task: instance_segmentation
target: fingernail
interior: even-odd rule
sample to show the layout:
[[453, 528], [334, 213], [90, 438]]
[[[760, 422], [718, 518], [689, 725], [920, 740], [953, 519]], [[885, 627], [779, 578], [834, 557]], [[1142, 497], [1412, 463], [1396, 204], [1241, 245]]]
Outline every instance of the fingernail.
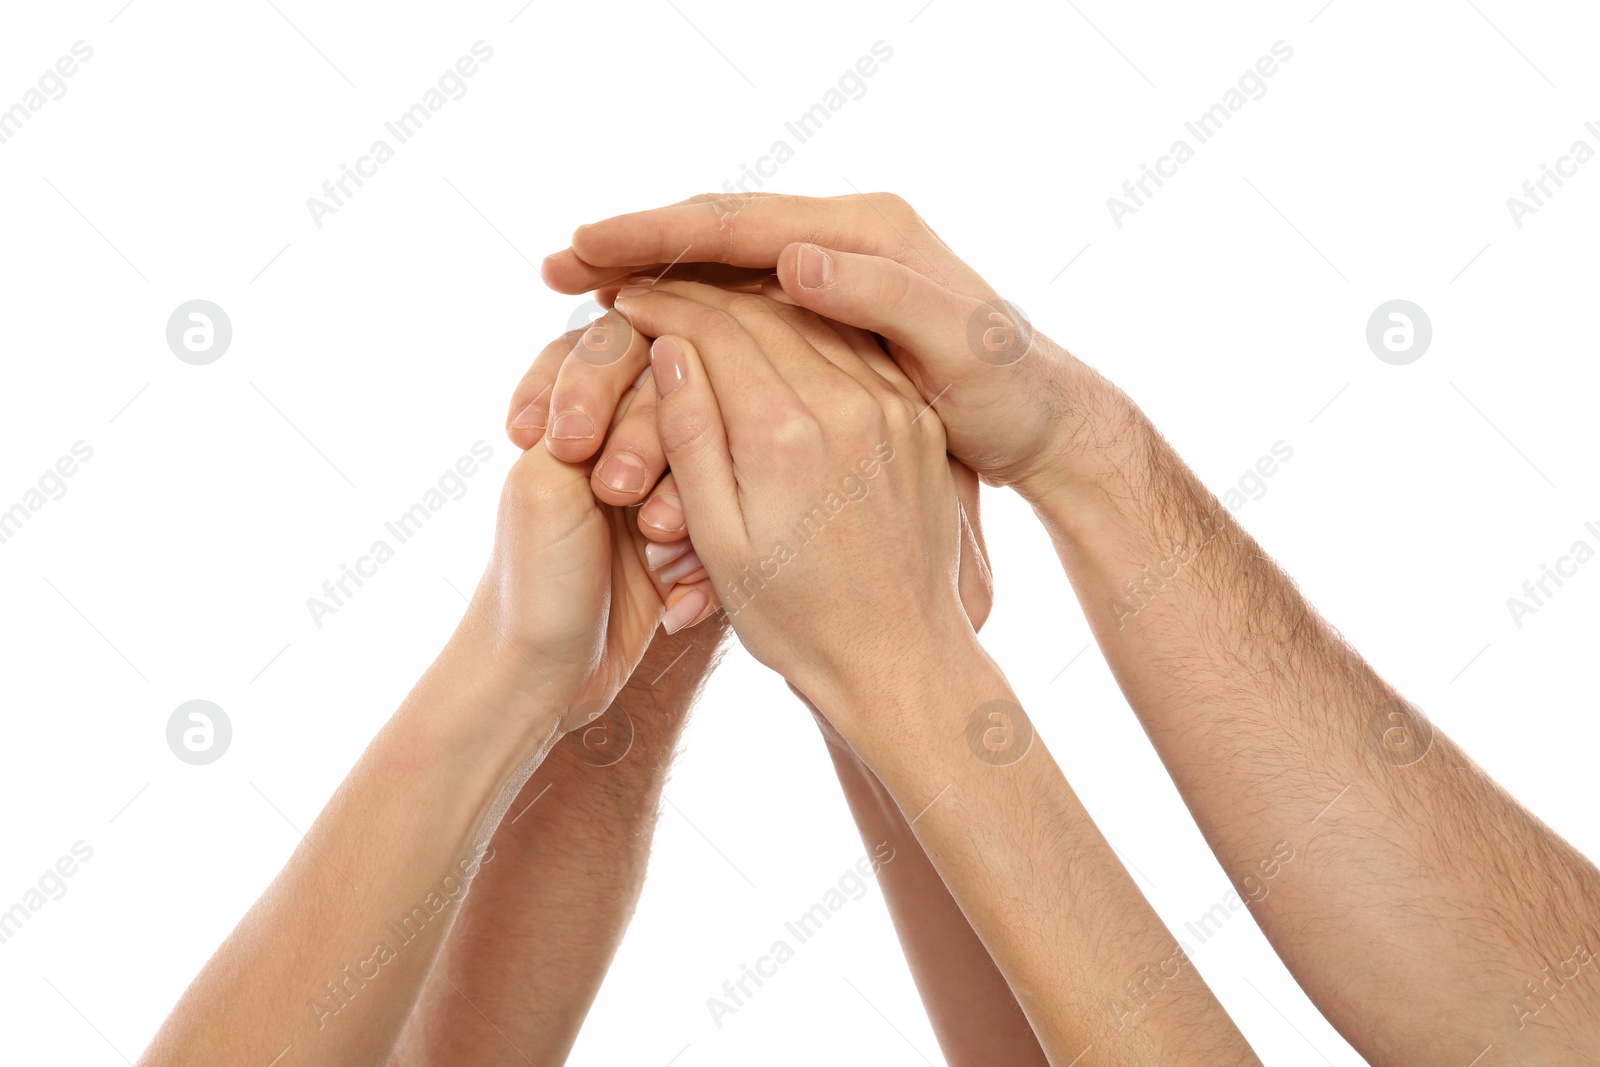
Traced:
[[675, 633], [696, 619], [704, 610], [709, 602], [709, 598], [705, 590], [697, 588], [689, 592], [668, 609], [663, 618], [662, 624], [668, 634]]
[[616, 492], [631, 494], [641, 492], [646, 486], [648, 471], [643, 462], [632, 453], [618, 452], [607, 457], [596, 470], [600, 480]]
[[510, 423], [511, 428], [543, 429], [548, 417], [548, 410], [541, 404], [550, 393], [552, 386], [547, 384], [537, 395], [514, 416]]
[[806, 289], [816, 289], [826, 284], [831, 276], [832, 266], [831, 257], [815, 245], [803, 244], [798, 251], [797, 276], [799, 285]]
[[647, 543], [645, 549], [647, 568], [653, 572], [680, 557], [692, 548], [692, 543], [687, 537], [677, 541], [665, 544], [653, 542]]
[[676, 494], [663, 493], [649, 500], [641, 509], [640, 518], [646, 525], [666, 533], [678, 533], [685, 529], [685, 518], [680, 499]]
[[662, 567], [657, 573], [658, 580], [664, 584], [674, 583], [694, 573], [702, 568], [703, 564], [697, 553], [692, 550], [673, 562]]
[[675, 390], [687, 379], [687, 369], [683, 354], [678, 344], [672, 338], [658, 338], [651, 345], [651, 362], [659, 394], [664, 396]]
[[622, 300], [637, 297], [650, 291], [649, 287], [641, 286], [629, 286], [619, 290], [617, 294], [616, 299]]
[[594, 424], [586, 415], [579, 411], [570, 411], [559, 414], [550, 426], [548, 436], [556, 440], [567, 440], [586, 439], [594, 436]]
[[633, 384], [632, 388], [636, 390], [642, 387], [645, 382], [649, 377], [651, 373], [651, 368], [647, 366], [640, 373]]
[[545, 413], [541, 410], [536, 410], [539, 401], [532, 401], [519, 411], [513, 418], [510, 424], [511, 428], [532, 429], [543, 429]]

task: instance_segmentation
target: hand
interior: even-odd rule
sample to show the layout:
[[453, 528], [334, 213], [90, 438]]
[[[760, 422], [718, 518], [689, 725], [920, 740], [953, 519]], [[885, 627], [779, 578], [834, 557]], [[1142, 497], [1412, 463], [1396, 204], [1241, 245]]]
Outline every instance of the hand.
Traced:
[[[979, 516], [979, 483], [975, 474], [958, 461], [951, 459], [950, 466], [961, 511], [962, 526], [958, 584], [961, 605], [975, 633], [980, 632], [990, 613], [993, 603], [993, 578]], [[871, 774], [861, 757], [804, 692], [789, 682], [789, 688], [811, 713], [828, 744], [854, 762], [864, 774]]]
[[928, 643], [971, 642], [973, 629], [961, 610], [958, 565], [963, 527], [941, 425], [881, 350], [858, 351], [823, 323], [801, 333], [765, 298], [694, 283], [670, 282], [619, 294], [616, 307], [641, 333], [658, 338], [651, 349], [659, 434], [676, 479], [694, 543], [746, 648], [831, 711], [847, 702], [829, 697], [862, 689], [887, 659], [904, 659], [908, 640], [922, 656]]
[[618, 508], [643, 502], [637, 526], [645, 538], [646, 564], [665, 591], [663, 625], [669, 634], [701, 622], [719, 609], [710, 581], [686, 540], [687, 530], [671, 474], [662, 477], [666, 464], [656, 430], [657, 393], [649, 369], [648, 341], [614, 310], [583, 329], [571, 330], [545, 347], [513, 391], [507, 418], [507, 435], [518, 447], [543, 451], [575, 465], [592, 460], [604, 444], [604, 452], [592, 466], [590, 485], [594, 498]]
[[883, 335], [892, 356], [945, 423], [951, 452], [991, 484], [1012, 485], [1035, 497], [1035, 485], [1061, 478], [1084, 451], [1081, 432], [1086, 418], [1122, 414], [1123, 400], [1105, 381], [1029, 325], [943, 243], [903, 200], [884, 193], [824, 200], [755, 193], [747, 198], [701, 197], [678, 205], [615, 218], [576, 230], [571, 248], [547, 257], [542, 269], [547, 283], [563, 292], [581, 292], [674, 262], [677, 277], [706, 268], [725, 278], [734, 270], [749, 278], [775, 270], [786, 298], [821, 315]]
[[[486, 629], [495, 636], [501, 664], [529, 690], [536, 690], [568, 709], [560, 727], [573, 730], [603, 710], [634, 671], [663, 616], [664, 598], [672, 587], [653, 578], [645, 559], [646, 541], [630, 514], [594, 498], [588, 466], [565, 463], [546, 448], [530, 448], [512, 467], [503, 490], [494, 549], [487, 569], [473, 597], [464, 629]], [[618, 418], [624, 418], [639, 394], [623, 385], [612, 399]], [[512, 439], [526, 436], [520, 426]]]
[[[721, 606], [690, 538], [675, 483], [667, 465], [656, 426], [657, 395], [652, 377], [638, 375], [648, 364], [648, 343], [614, 310], [584, 329], [568, 332], [542, 352], [514, 391], [508, 417], [508, 435], [519, 447], [532, 448], [543, 439], [552, 452], [578, 463], [598, 456], [591, 485], [598, 498], [619, 505], [643, 503], [639, 514], [640, 530], [652, 543], [646, 546], [647, 563], [659, 581], [674, 586], [666, 597], [669, 609], [663, 623], [668, 633], [699, 624]], [[952, 459], [952, 475], [956, 478], [964, 531], [961, 576], [963, 595], [971, 591], [985, 618], [992, 599], [992, 583], [978, 525], [978, 486], [972, 471]], [[830, 322], [792, 303], [778, 303], [770, 309], [820, 349], [844, 343], [866, 359], [882, 363], [881, 349], [872, 334], [858, 328]], [[553, 439], [542, 434], [552, 412], [581, 414], [580, 427], [616, 423], [609, 434]], [[638, 391], [627, 411], [619, 416], [615, 399], [618, 382], [634, 380]]]

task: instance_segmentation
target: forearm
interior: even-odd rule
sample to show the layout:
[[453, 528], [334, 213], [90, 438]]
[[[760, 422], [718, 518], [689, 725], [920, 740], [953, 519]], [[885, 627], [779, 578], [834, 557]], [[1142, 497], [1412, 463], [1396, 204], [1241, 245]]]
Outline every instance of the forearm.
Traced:
[[[1095, 406], [1111, 414], [1086, 452], [1101, 459], [1092, 477], [1069, 476], [1065, 465], [1054, 485], [1029, 487], [1113, 671], [1211, 845], [1280, 955], [1337, 1028], [1374, 1063], [1462, 1064], [1490, 1045], [1525, 1062], [1600, 1039], [1600, 960], [1580, 968], [1571, 958], [1600, 952], [1600, 879], [1593, 866], [1506, 795], [1444, 736], [1420, 718], [1311, 607], [1132, 405], [1102, 392]], [[1571, 980], [1545, 990], [1546, 976], [1560, 970]]]
[[[1002, 675], [976, 645], [930, 657], [942, 666], [936, 676], [925, 663], [915, 678], [888, 676], [855, 698], [858, 707], [873, 707], [871, 727], [849, 739], [892, 795], [938, 874], [1013, 992], [1050, 1062], [1057, 1064], [1257, 1063], [1221, 1007], [1131, 880], [1036, 736], [1019, 749], [988, 751], [983, 736], [985, 729], [1010, 729], [1009, 741], [1022, 746], [1025, 719]], [[1146, 1005], [1141, 1011], [1129, 990], [1147, 972], [1160, 972], [1158, 990], [1145, 989]], [[1006, 719], [989, 719], [998, 708]]]
[[869, 854], [894, 857], [879, 868], [877, 878], [914, 980], [947, 1063], [953, 1067], [997, 1063], [1020, 1066], [1047, 1063], [1041, 1047], [1009, 986], [929, 859], [893, 796], [837, 733], [824, 723], [822, 727], [842, 790]]
[[690, 707], [721, 648], [726, 626], [720, 615], [674, 638], [658, 637], [604, 717], [558, 742], [523, 788], [493, 838], [482, 869], [407, 1024], [393, 1062], [408, 1067], [430, 1064], [559, 1064], [566, 1059], [631, 918], [643, 884], [661, 793]]
[[362, 756], [280, 874], [199, 974], [163, 1026], [141, 1062], [156, 1065], [270, 1062], [291, 1048], [294, 1064], [382, 1064], [478, 865], [492, 820], [522, 767], [549, 746], [561, 708], [488, 666], [495, 658], [482, 647], [482, 630], [459, 632]]

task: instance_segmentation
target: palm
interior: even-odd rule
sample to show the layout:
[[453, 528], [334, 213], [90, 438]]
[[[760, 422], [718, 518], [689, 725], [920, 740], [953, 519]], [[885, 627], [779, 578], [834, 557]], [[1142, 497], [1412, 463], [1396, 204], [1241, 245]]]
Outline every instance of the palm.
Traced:
[[642, 537], [626, 512], [594, 500], [586, 468], [563, 463], [537, 447], [526, 452], [512, 472], [502, 503], [496, 560], [481, 590], [492, 597], [493, 610], [522, 655], [547, 683], [557, 685], [575, 711], [598, 702], [602, 709], [627, 680], [657, 628], [663, 609], [661, 595], [644, 562]]

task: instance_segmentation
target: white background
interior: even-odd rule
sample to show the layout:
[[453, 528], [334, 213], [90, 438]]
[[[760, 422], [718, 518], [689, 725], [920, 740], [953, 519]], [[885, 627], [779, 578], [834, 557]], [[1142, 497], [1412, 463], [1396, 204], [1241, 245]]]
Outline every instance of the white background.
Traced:
[[[1593, 11], [1575, 3], [1321, 1], [1229, 4], [817, 3], [798, 8], [703, 0], [589, 6], [508, 0], [439, 5], [98, 0], [78, 5], [7, 5], [0, 34], [0, 108], [13, 104], [79, 39], [95, 55], [0, 151], [4, 388], [0, 392], [0, 509], [12, 505], [79, 439], [94, 455], [0, 552], [5, 701], [0, 908], [11, 906], [79, 839], [94, 855], [0, 952], [4, 1060], [106, 1066], [136, 1057], [188, 981], [292, 851], [339, 779], [444, 641], [487, 554], [498, 484], [515, 453], [500, 432], [509, 388], [579, 302], [544, 290], [534, 265], [582, 222], [722, 187], [882, 39], [894, 56], [767, 187], [822, 196], [884, 188], [906, 195], [948, 242], [1051, 334], [1124, 386], [1219, 493], [1281, 440], [1294, 454], [1238, 516], [1360, 650], [1522, 801], [1590, 855], [1600, 854], [1594, 810], [1596, 561], [1518, 628], [1505, 602], [1600, 519], [1594, 473], [1596, 161], [1518, 229], [1505, 202], [1600, 119]], [[736, 651], [717, 674], [688, 731], [639, 913], [574, 1054], [574, 1063], [938, 1062], [938, 1052], [876, 893], [852, 904], [720, 1030], [704, 1004], [862, 854], [813, 726], [778, 682]], [[1295, 988], [1245, 913], [1202, 946], [1182, 932], [1229, 889], [1109, 676], [1040, 528], [1012, 496], [989, 492], [986, 516], [999, 590], [986, 638], [1081, 797], [1267, 1063], [1360, 1062]], [[306, 600], [481, 438], [495, 458], [345, 609], [315, 628]], [[495, 54], [426, 128], [319, 230], [305, 204], [481, 38]], [[1105, 204], [1280, 39], [1295, 50], [1267, 86], [1138, 213], [1115, 226]], [[180, 363], [164, 343], [168, 314], [195, 297], [216, 301], [233, 320], [233, 347], [210, 367]], [[163, 732], [174, 707], [198, 697], [226, 708], [235, 737], [219, 763], [195, 768], [173, 758]], [[1363, 337], [1372, 309], [1394, 297], [1418, 302], [1433, 320], [1432, 348], [1408, 367], [1380, 363]]]

